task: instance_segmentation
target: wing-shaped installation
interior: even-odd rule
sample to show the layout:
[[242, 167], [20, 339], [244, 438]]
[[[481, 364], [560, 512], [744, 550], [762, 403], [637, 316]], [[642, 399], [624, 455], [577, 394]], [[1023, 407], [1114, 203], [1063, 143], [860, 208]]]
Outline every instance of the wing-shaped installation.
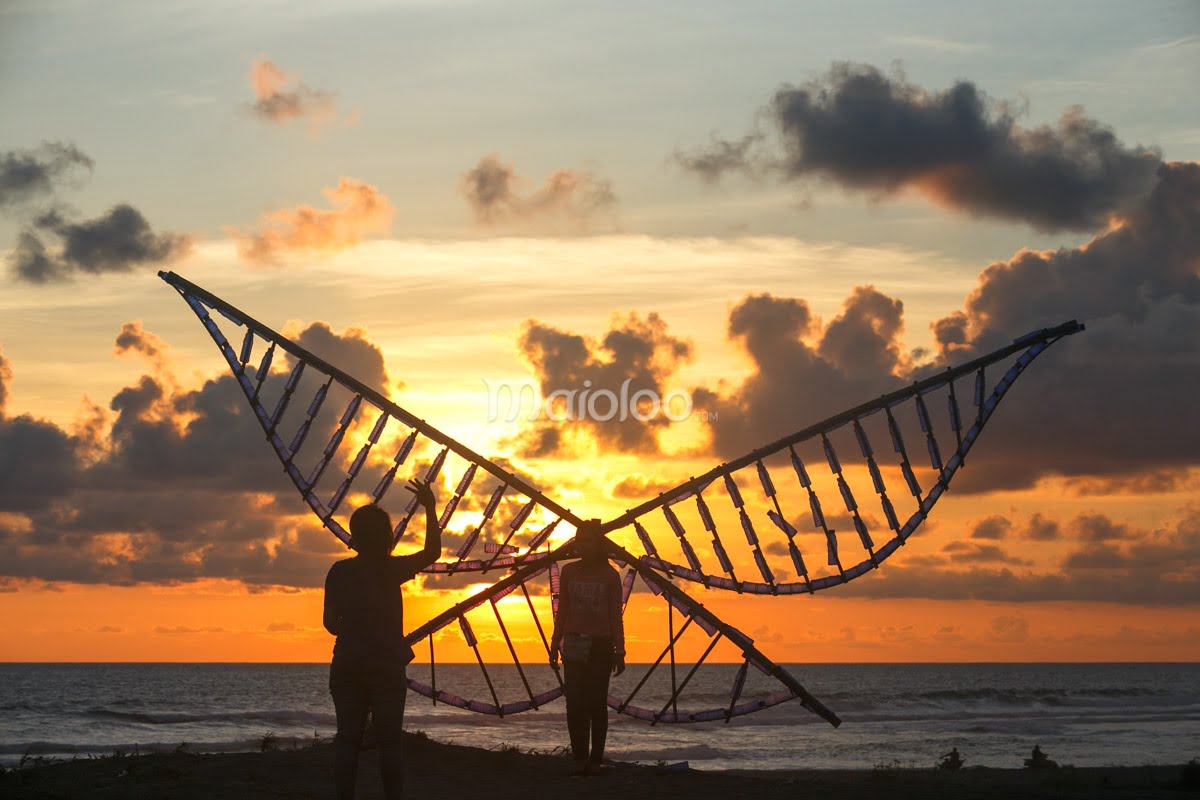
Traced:
[[1072, 321], [1024, 335], [1005, 347], [828, 418], [697, 476], [604, 524], [607, 534], [632, 528], [643, 554], [640, 560], [670, 576], [718, 589], [757, 594], [811, 593], [846, 583], [877, 568], [917, 531], [947, 489], [1016, 380], [1053, 343], [1084, 328]]
[[[876, 568], [915, 532], [944, 493], [1015, 380], [1051, 344], [1084, 328], [1074, 321], [1028, 334], [1006, 347], [824, 420], [693, 478], [604, 524], [611, 560], [624, 571], [624, 604], [662, 603], [668, 623], [660, 654], [625, 694], [608, 698], [615, 711], [654, 724], [730, 720], [792, 699], [836, 726], [841, 721], [790, 674], [759, 651], [751, 638], [717, 617], [672, 581], [677, 578], [717, 589], [760, 595], [810, 593], [848, 582]], [[520, 662], [514, 631], [547, 647], [557, 602], [559, 560], [575, 557], [572, 538], [552, 548], [550, 539], [561, 522], [574, 529], [584, 520], [537, 489], [510, 467], [485, 458], [388, 399], [384, 387], [370, 386], [173, 272], [159, 275], [181, 294], [221, 351], [281, 467], [320, 522], [343, 542], [349, 542], [347, 497], [352, 494], [386, 504], [394, 485], [411, 478], [430, 483], [447, 473], [454, 488], [438, 516], [447, 537], [461, 529], [450, 556], [426, 569], [430, 576], [476, 580], [486, 586], [407, 635], [427, 670], [409, 678], [410, 688], [434, 701], [500, 717], [540, 708], [562, 695], [561, 678], [540, 659], [532, 665]], [[712, 694], [686, 690], [712, 653], [739, 665], [722, 704], [691, 709], [690, 698]], [[480, 668], [480, 681], [460, 691], [437, 684], [437, 649], [449, 646], [473, 655]], [[418, 510], [413, 498], [394, 516], [398, 540]], [[502, 697], [501, 685], [522, 687], [520, 697]], [[508, 681], [492, 680], [499, 669], [515, 671]], [[621, 545], [623, 540], [643, 551], [637, 556]], [[487, 643], [476, 631], [487, 627]]]
[[[455, 490], [442, 507], [439, 522], [445, 530], [456, 515], [471, 512], [474, 522], [456, 550], [455, 557], [432, 565], [426, 572], [452, 574], [514, 567], [544, 546], [562, 520], [576, 527], [581, 518], [540, 492], [512, 470], [488, 460], [388, 399], [380, 387], [371, 387], [208, 292], [173, 273], [159, 273], [182, 296], [210, 334], [236, 378], [268, 442], [290, 480], [321, 523], [343, 542], [349, 542], [347, 497], [353, 490], [383, 504], [408, 477], [431, 483], [450, 470]], [[406, 504], [397, 516], [395, 538], [401, 537], [417, 511], [417, 501], [401, 494]], [[483, 551], [488, 537], [501, 540], [492, 553]], [[225, 334], [217, 317], [233, 327], [237, 338]]]
[[[608, 704], [617, 712], [652, 724], [725, 721], [792, 700], [836, 726], [841, 719], [810, 694], [792, 675], [760, 653], [750, 637], [720, 619], [665, 578], [613, 544], [610, 556], [623, 571], [623, 611], [635, 601], [634, 588], [639, 583], [647, 590], [636, 595], [666, 608], [669, 627], [656, 660], [642, 670], [633, 686], [608, 698]], [[550, 597], [550, 612], [557, 608], [558, 557], [572, 557], [570, 544], [517, 570], [431, 619], [406, 637], [411, 646], [424, 657], [414, 671], [429, 670], [409, 680], [410, 689], [435, 701], [480, 713], [506, 716], [540, 708], [562, 696], [561, 675], [547, 670], [545, 657], [531, 664], [522, 664], [513, 640], [520, 626], [531, 630], [546, 654], [553, 624], [544, 602], [535, 601], [535, 594], [547, 595], [538, 584], [545, 580]], [[469, 650], [480, 667], [480, 679], [470, 687], [481, 699], [468, 699], [467, 693], [437, 686], [437, 649]], [[695, 675], [719, 646], [723, 659], [740, 663], [728, 688], [727, 699], [719, 705], [689, 706], [710, 696], [710, 691], [687, 692]], [[504, 682], [520, 688], [518, 697], [505, 697], [493, 673], [502, 668], [515, 671], [518, 679]], [[494, 641], [503, 641], [503, 659], [489, 660], [481, 651], [484, 625]], [[683, 668], [677, 662], [685, 644], [699, 654]], [[753, 667], [755, 680], [748, 680]]]

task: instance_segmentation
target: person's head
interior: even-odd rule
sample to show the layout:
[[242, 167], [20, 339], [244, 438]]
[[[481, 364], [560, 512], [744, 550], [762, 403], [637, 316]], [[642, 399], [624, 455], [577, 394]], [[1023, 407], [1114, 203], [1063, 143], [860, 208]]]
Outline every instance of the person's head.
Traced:
[[349, 546], [362, 556], [370, 558], [380, 558], [389, 555], [393, 546], [392, 537], [392, 526], [388, 513], [378, 505], [370, 504], [356, 509], [351, 516], [349, 524], [351, 536]]
[[605, 560], [605, 538], [601, 530], [601, 524], [599, 519], [592, 519], [582, 523], [576, 534], [576, 549], [582, 560], [591, 563]]

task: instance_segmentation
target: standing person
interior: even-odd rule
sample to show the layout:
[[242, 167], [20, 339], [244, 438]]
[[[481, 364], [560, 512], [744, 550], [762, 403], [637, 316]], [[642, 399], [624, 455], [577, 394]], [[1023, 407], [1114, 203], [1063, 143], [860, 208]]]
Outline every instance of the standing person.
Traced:
[[560, 580], [559, 604], [550, 650], [550, 662], [556, 669], [561, 654], [565, 672], [564, 685], [567, 707], [567, 720], [572, 752], [576, 764], [575, 775], [590, 775], [599, 771], [603, 757], [608, 725], [607, 700], [610, 675], [620, 675], [625, 669], [625, 647], [622, 616], [622, 589], [618, 573], [608, 562], [599, 520], [590, 520], [580, 527], [576, 536], [576, 550], [581, 559], [563, 567]]
[[336, 711], [335, 778], [337, 797], [342, 800], [354, 799], [360, 748], [368, 713], [373, 713], [385, 797], [391, 800], [402, 798], [404, 777], [402, 728], [407, 688], [406, 666], [415, 656], [404, 637], [401, 586], [441, 555], [441, 531], [437, 521], [435, 496], [429, 485], [411, 481], [406, 488], [414, 493], [426, 512], [425, 544], [419, 553], [392, 557], [393, 530], [388, 513], [375, 504], [360, 507], [350, 517], [351, 546], [358, 555], [332, 564], [325, 583], [323, 625], [335, 638], [329, 685]]

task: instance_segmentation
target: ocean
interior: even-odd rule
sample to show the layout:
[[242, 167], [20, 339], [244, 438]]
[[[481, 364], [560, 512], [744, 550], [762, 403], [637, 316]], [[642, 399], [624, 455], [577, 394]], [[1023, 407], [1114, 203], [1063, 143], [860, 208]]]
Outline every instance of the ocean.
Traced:
[[[613, 759], [647, 762], [688, 760], [692, 767], [714, 769], [872, 768], [879, 766], [929, 767], [945, 752], [956, 746], [969, 766], [1020, 767], [1035, 743], [1060, 764], [1083, 766], [1179, 764], [1200, 755], [1200, 664], [802, 664], [787, 667], [818, 698], [840, 715], [844, 724], [835, 729], [793, 701], [725, 723], [656, 726], [611, 714], [608, 755]], [[66, 758], [124, 750], [254, 751], [269, 733], [273, 747], [290, 747], [333, 734], [335, 722], [327, 687], [327, 664], [0, 664], [0, 764], [13, 765], [26, 756]], [[539, 710], [501, 719], [458, 710], [409, 693], [407, 727], [443, 741], [488, 748], [508, 746], [549, 751], [567, 744], [562, 699]], [[737, 665], [704, 665], [683, 696], [691, 704], [706, 708], [727, 704]], [[487, 693], [476, 664], [438, 664], [439, 688]], [[511, 667], [489, 668], [501, 698], [525, 695], [519, 677]], [[628, 692], [646, 667], [633, 664], [612, 688]], [[649, 683], [638, 702], [666, 702], [665, 685]], [[548, 668], [541, 666], [531, 682], [554, 680]], [[428, 666], [413, 665], [412, 676], [428, 681]], [[748, 681], [745, 696], [751, 696], [762, 676]]]

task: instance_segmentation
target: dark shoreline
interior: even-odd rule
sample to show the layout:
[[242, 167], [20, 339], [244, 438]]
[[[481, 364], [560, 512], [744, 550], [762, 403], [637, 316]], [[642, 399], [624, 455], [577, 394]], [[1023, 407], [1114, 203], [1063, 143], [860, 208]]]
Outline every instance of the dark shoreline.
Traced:
[[[490, 800], [529, 800], [533, 798], [584, 800], [636, 793], [701, 800], [727, 800], [743, 797], [759, 800], [792, 800], [811, 792], [828, 792], [841, 799], [954, 798], [1180, 798], [1184, 766], [1071, 768], [1049, 771], [973, 768], [950, 774], [931, 769], [808, 770], [786, 771], [664, 771], [652, 766], [616, 764], [599, 776], [583, 779], [567, 778], [573, 762], [560, 755], [524, 753], [514, 749], [486, 750], [436, 742], [418, 734], [409, 734], [407, 744], [409, 770], [408, 797], [427, 799], [486, 797]], [[0, 794], [7, 798], [128, 798], [135, 800], [154, 798], [326, 798], [332, 795], [332, 749], [326, 742], [311, 746], [254, 753], [198, 754], [185, 752], [95, 757], [27, 766], [0, 774]], [[359, 797], [381, 797], [374, 752], [363, 755]]]

